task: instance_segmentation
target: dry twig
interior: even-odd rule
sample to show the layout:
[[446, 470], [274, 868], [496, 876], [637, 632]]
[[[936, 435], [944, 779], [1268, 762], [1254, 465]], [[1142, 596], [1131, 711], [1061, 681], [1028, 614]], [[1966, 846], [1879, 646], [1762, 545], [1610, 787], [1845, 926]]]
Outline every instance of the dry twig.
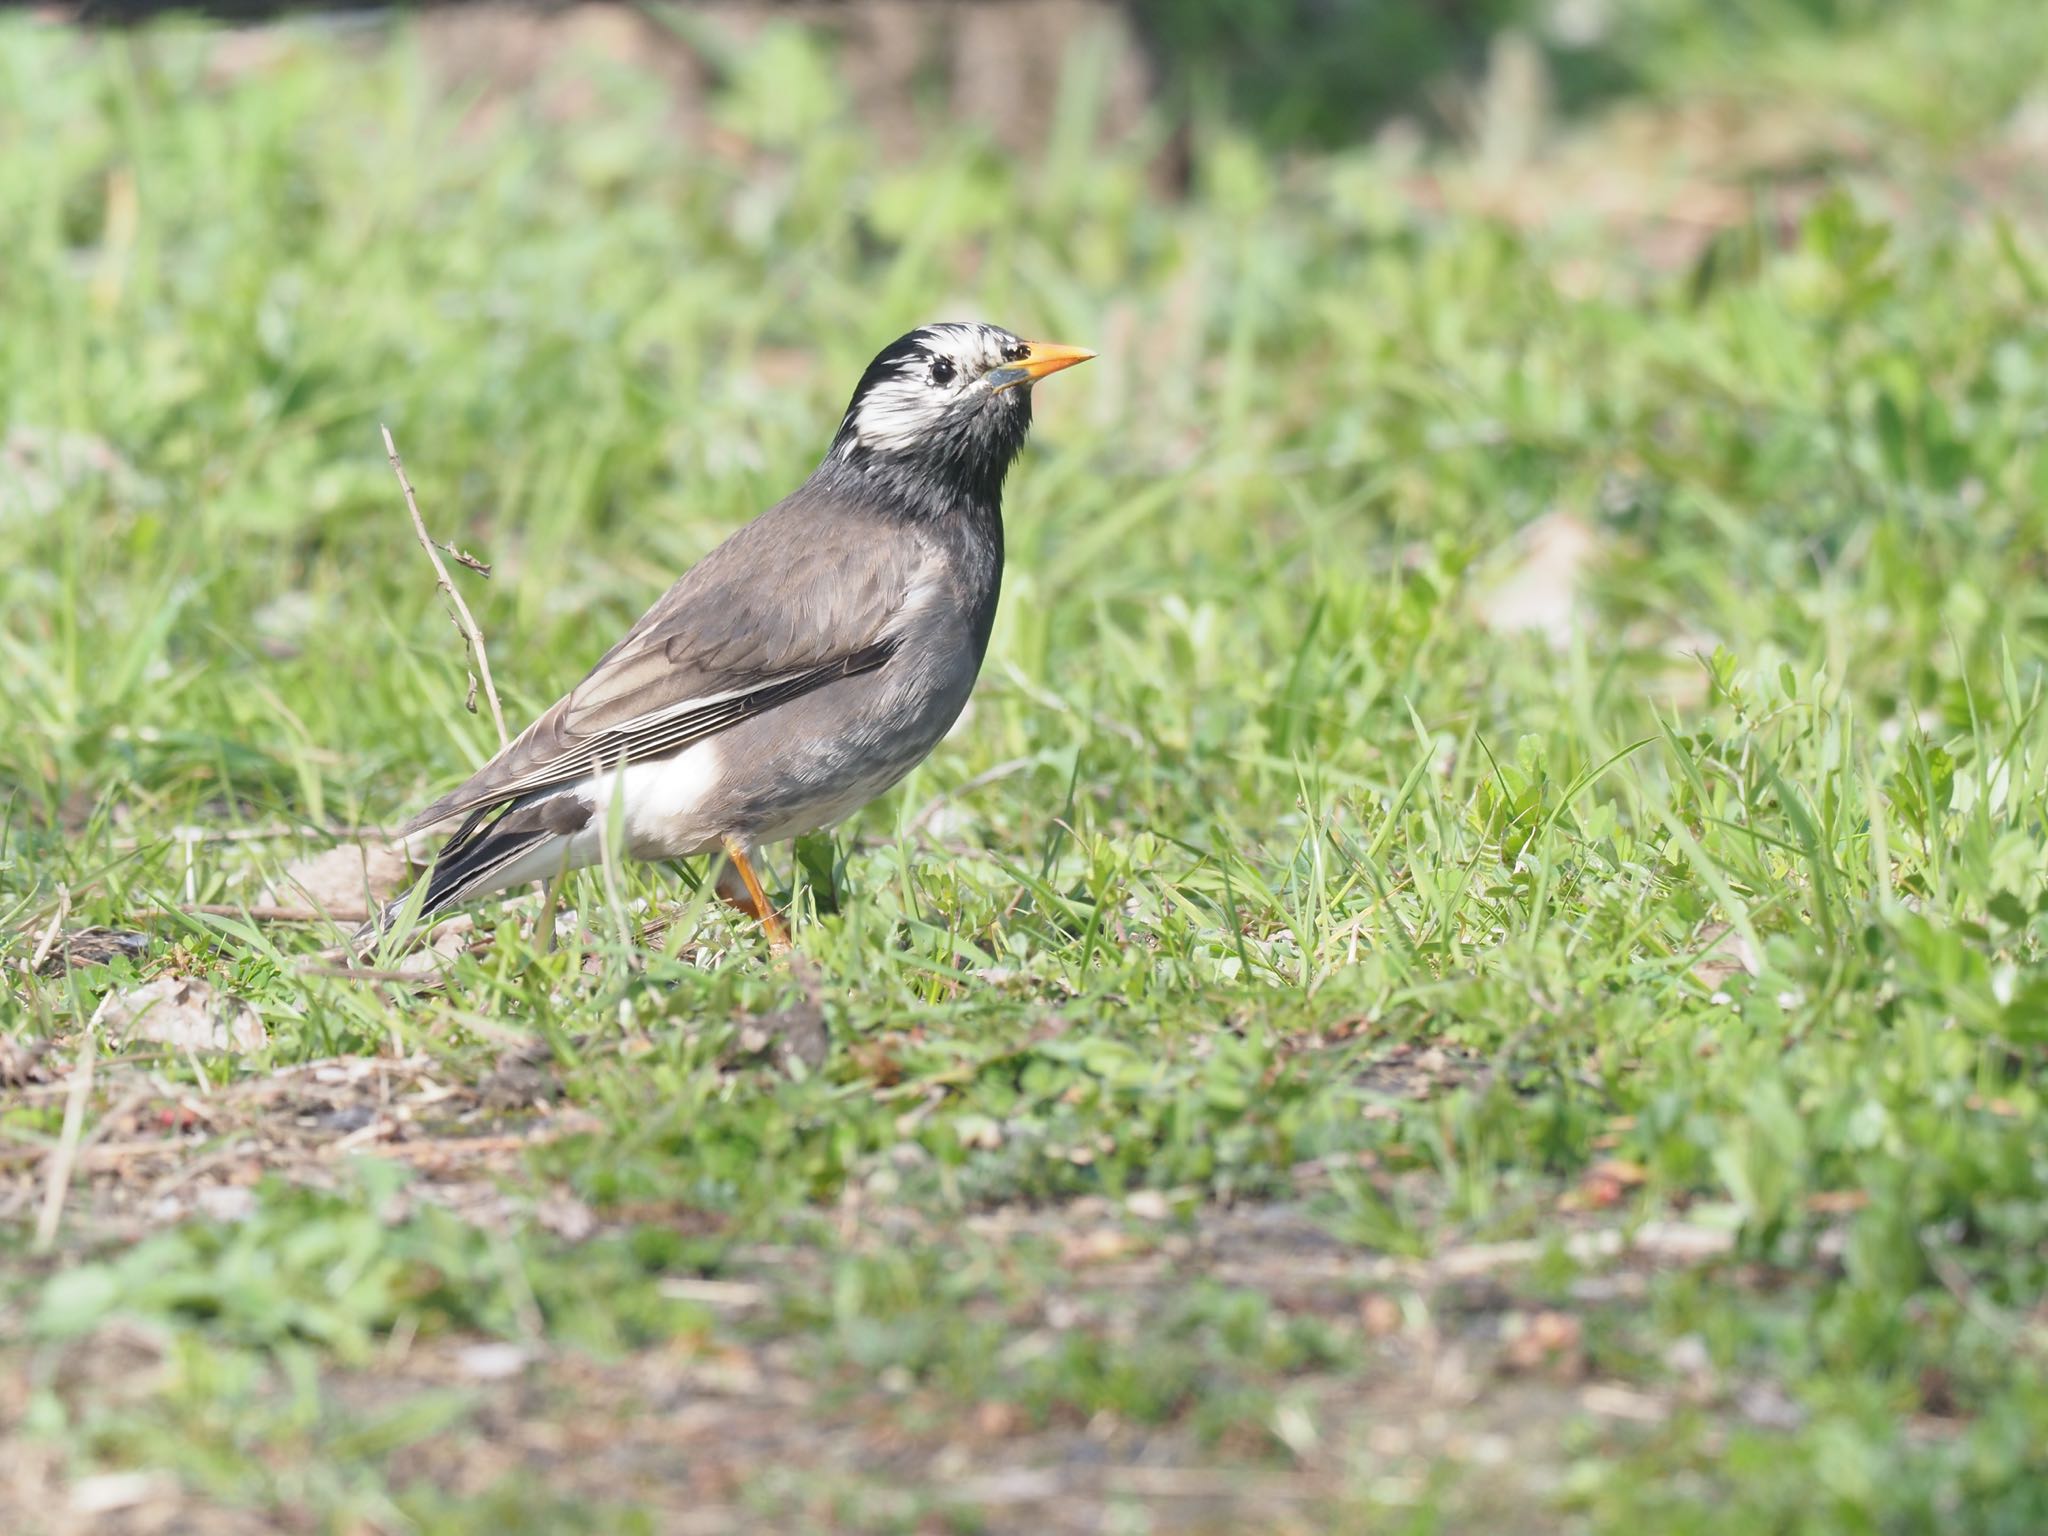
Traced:
[[[388, 457], [401, 486], [418, 542], [428, 555], [435, 571], [438, 585], [449, 601], [456, 627], [462, 633], [486, 697], [502, 749], [509, 741], [502, 709], [492, 676], [484, 640], [464, 599], [454, 585], [436, 544], [428, 533], [388, 425], [381, 430]], [[450, 550], [461, 563], [488, 575], [488, 569], [480, 562]], [[467, 707], [474, 713], [475, 706], [476, 676], [472, 675]]]
[[59, 884], [57, 905], [29, 960], [26, 974], [32, 978], [38, 975], [57, 941], [70, 908], [70, 894], [67, 886]]
[[159, 846], [173, 840], [201, 845], [270, 841], [317, 835], [338, 843], [359, 842], [370, 839], [385, 839], [388, 835], [384, 829], [376, 827], [356, 827], [284, 822], [275, 822], [259, 826], [206, 829], [183, 829], [177, 834], [164, 832], [145, 837], [127, 837], [111, 839], [106, 846], [115, 851], [131, 851]]
[[86, 1105], [91, 1091], [96, 1050], [95, 1026], [89, 1022], [81, 1034], [79, 1058], [71, 1079], [59, 1141], [49, 1155], [44, 1192], [33, 1241], [33, 1252], [40, 1254], [48, 1252], [56, 1239], [73, 1168], [79, 1151]]
[[492, 565], [462, 550], [451, 542], [443, 542], [438, 547], [458, 563], [487, 579], [492, 575]]
[[302, 975], [373, 984], [406, 985], [422, 990], [432, 990], [447, 986], [449, 977], [437, 970], [407, 971], [321, 961], [299, 965], [296, 972]]
[[126, 921], [145, 922], [194, 915], [241, 918], [256, 922], [294, 923], [327, 922], [338, 924], [364, 921], [369, 913], [359, 910], [320, 911], [310, 906], [263, 903], [182, 903], [175, 906], [133, 910], [126, 914]]

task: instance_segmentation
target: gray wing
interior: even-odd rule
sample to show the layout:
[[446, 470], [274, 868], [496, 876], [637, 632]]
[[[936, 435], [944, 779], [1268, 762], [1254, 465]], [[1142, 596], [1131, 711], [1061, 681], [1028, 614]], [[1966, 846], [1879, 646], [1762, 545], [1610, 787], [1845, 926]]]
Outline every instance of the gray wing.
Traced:
[[471, 778], [408, 822], [401, 835], [578, 780], [623, 763], [662, 757], [832, 681], [879, 668], [896, 648], [892, 627], [928, 554], [921, 541], [845, 504], [825, 504], [801, 490], [734, 534], [682, 577], [595, 666], [589, 674]]

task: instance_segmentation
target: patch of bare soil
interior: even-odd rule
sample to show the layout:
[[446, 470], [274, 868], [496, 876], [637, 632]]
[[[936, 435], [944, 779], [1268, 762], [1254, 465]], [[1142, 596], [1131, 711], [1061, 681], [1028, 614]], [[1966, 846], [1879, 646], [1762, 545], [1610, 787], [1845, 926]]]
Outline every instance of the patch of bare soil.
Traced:
[[[585, 1114], [557, 1105], [553, 1077], [515, 1051], [475, 1083], [456, 1079], [431, 1057], [346, 1057], [286, 1067], [261, 1077], [204, 1090], [170, 1083], [137, 1062], [101, 1065], [95, 1094], [102, 1106], [78, 1141], [63, 1205], [64, 1246], [133, 1240], [153, 1228], [196, 1214], [226, 1219], [247, 1210], [251, 1187], [272, 1174], [313, 1189], [339, 1189], [349, 1155], [369, 1152], [405, 1163], [415, 1172], [407, 1196], [441, 1203], [470, 1220], [492, 1225], [532, 1208], [529, 1195], [508, 1193], [508, 1186], [531, 1184], [523, 1160], [528, 1149], [595, 1124]], [[29, 1221], [49, 1195], [50, 1148], [34, 1143], [0, 1144], [0, 1223]], [[71, 1082], [50, 1072], [55, 1060], [46, 1053], [32, 1068], [24, 1060], [16, 1103], [63, 1102]]]
[[[1602, 1375], [1587, 1340], [1605, 1309], [1634, 1300], [1656, 1270], [1726, 1261], [1727, 1233], [1675, 1222], [1624, 1231], [1590, 1215], [1567, 1217], [1566, 1247], [1586, 1267], [1562, 1293], [1531, 1301], [1524, 1276], [1545, 1245], [1477, 1242], [1405, 1259], [1339, 1240], [1301, 1204], [1213, 1207], [1176, 1215], [1137, 1197], [993, 1211], [967, 1219], [957, 1237], [1000, 1254], [1035, 1247], [1058, 1254], [1057, 1278], [1022, 1311], [1004, 1314], [1005, 1357], [1055, 1350], [1069, 1333], [1142, 1340], [1193, 1282], [1256, 1292], [1280, 1315], [1314, 1318], [1348, 1343], [1344, 1363], [1291, 1372], [1264, 1422], [1205, 1431], [1200, 1401], [1156, 1423], [1054, 1410], [1038, 1418], [994, 1396], [971, 1402], [896, 1372], [861, 1378], [818, 1366], [816, 1339], [773, 1335], [781, 1303], [828, 1286], [822, 1253], [786, 1246], [743, 1249], [723, 1277], [668, 1282], [712, 1317], [702, 1335], [616, 1360], [487, 1339], [395, 1340], [375, 1367], [326, 1372], [327, 1423], [392, 1422], [435, 1397], [461, 1400], [454, 1421], [381, 1457], [385, 1484], [474, 1497], [519, 1476], [573, 1508], [639, 1507], [662, 1533], [864, 1529], [970, 1516], [978, 1530], [1064, 1536], [1108, 1529], [1121, 1508], [1157, 1532], [1330, 1531], [1371, 1499], [1401, 1504], [1452, 1465], [1465, 1507], [1514, 1514], [1516, 1530], [1544, 1529], [1536, 1502], [1563, 1474], [1558, 1427], [1575, 1422], [1586, 1445], [1615, 1451], [1685, 1407], [1766, 1424], [1792, 1409], [1766, 1387], [1717, 1378], [1700, 1349], [1668, 1361], [1655, 1390]], [[154, 1391], [170, 1368], [152, 1334], [117, 1325], [25, 1361], [0, 1355], [0, 1495], [30, 1534], [311, 1530], [313, 1515], [284, 1498], [261, 1515], [217, 1506], [160, 1472], [70, 1477], [56, 1453], [19, 1434], [31, 1378], [68, 1400], [131, 1403]], [[850, 1210], [845, 1245], [873, 1250], [904, 1241], [903, 1212]], [[377, 1087], [361, 1079], [362, 1107], [382, 1117], [408, 1094], [403, 1076]]]

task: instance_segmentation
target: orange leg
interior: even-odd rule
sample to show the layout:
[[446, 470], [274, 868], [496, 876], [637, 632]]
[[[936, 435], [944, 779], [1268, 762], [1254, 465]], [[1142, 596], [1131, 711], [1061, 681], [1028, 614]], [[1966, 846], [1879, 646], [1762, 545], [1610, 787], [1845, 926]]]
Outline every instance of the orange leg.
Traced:
[[[791, 945], [787, 928], [772, 906], [749, 860], [747, 848], [732, 839], [726, 839], [725, 844], [727, 863], [717, 879], [717, 893], [730, 904], [759, 920], [773, 949], [786, 949]], [[728, 878], [736, 874], [741, 888], [734, 891]]]

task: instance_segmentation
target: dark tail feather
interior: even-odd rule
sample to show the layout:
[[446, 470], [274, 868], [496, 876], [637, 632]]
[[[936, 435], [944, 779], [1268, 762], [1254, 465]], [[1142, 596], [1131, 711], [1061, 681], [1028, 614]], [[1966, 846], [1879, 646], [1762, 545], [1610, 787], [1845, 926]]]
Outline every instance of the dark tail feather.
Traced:
[[472, 897], [495, 888], [491, 879], [508, 864], [554, 834], [551, 829], [509, 814], [486, 824], [484, 811], [471, 816], [442, 849], [424, 880], [390, 902], [354, 933], [353, 943], [359, 948], [380, 938], [395, 927], [421, 885], [425, 886], [417, 907], [417, 920], [426, 921]]

